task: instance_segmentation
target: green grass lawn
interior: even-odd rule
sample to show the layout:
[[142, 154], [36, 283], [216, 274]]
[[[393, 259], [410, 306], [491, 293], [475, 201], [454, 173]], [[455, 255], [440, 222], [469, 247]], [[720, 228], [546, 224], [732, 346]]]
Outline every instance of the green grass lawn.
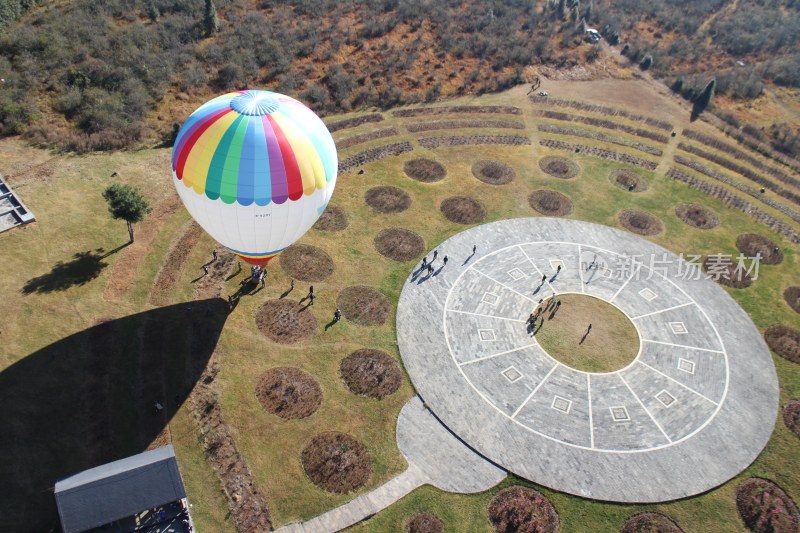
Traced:
[[[424, 239], [427, 251], [466, 227], [446, 220], [438, 206], [449, 196], [470, 195], [486, 205], [488, 221], [539, 215], [528, 205], [528, 194], [543, 187], [569, 195], [574, 205], [571, 218], [620, 227], [616, 217], [623, 209], [640, 209], [659, 217], [665, 230], [649, 239], [677, 254], [737, 253], [734, 243], [738, 234], [751, 231], [768, 237], [784, 248], [783, 264], [761, 267], [757, 281], [747, 290], [726, 289], [761, 329], [777, 323], [800, 327], [799, 317], [781, 299], [784, 288], [800, 284], [798, 248], [746, 215], [658, 173], [582, 155], [543, 149], [523, 87], [503, 94], [464, 98], [460, 103], [518, 105], [528, 129], [491, 132], [531, 136], [532, 146], [482, 145], [425, 150], [413, 141], [419, 136], [484, 134], [483, 129], [405, 134], [406, 120], [385, 113], [386, 121], [336, 133], [336, 139], [395, 125], [401, 136], [357, 145], [340, 154], [341, 159], [370, 147], [410, 139], [415, 151], [365, 165], [365, 174], [341, 174], [331, 203], [346, 210], [351, 225], [340, 233], [311, 230], [300, 242], [324, 249], [333, 259], [336, 270], [329, 278], [314, 284], [317, 299], [313, 308], [321, 327], [311, 338], [289, 346], [274, 344], [258, 331], [253, 317], [263, 301], [279, 297], [291, 283], [276, 260], [270, 265], [267, 289], [243, 300], [224, 324], [217, 349], [220, 372], [217, 383], [223, 415], [267, 502], [275, 525], [310, 518], [354, 498], [357, 494], [337, 495], [320, 490], [307, 479], [300, 464], [300, 451], [315, 434], [329, 430], [349, 433], [364, 443], [372, 455], [374, 473], [359, 494], [377, 487], [407, 467], [395, 444], [396, 415], [415, 391], [406, 375], [399, 392], [380, 400], [350, 394], [339, 376], [339, 362], [358, 348], [378, 348], [399, 360], [393, 310], [413, 262], [397, 263], [377, 253], [372, 241], [381, 230], [396, 227], [414, 231]], [[0, 378], [25, 357], [105, 319], [117, 319], [154, 308], [149, 302], [155, 280], [176, 241], [187, 231], [189, 217], [176, 200], [169, 173], [169, 149], [81, 156], [57, 156], [49, 177], [11, 177], [10, 182], [38, 218], [34, 225], [0, 234], [0, 254], [4, 259], [4, 275], [0, 277], [1, 337]], [[743, 474], [714, 490], [682, 501], [648, 506], [619, 505], [591, 501], [537, 487], [555, 504], [565, 532], [617, 531], [628, 516], [642, 510], [656, 510], [670, 515], [687, 531], [742, 531], [733, 496], [739, 480], [758, 475], [777, 481], [795, 500], [800, 499], [800, 474], [795, 467], [798, 441], [779, 420], [767, 448]], [[169, 426], [199, 531], [231, 531], [235, 529], [217, 476], [205, 460], [196, 424], [186, 406], [177, 406]], [[399, 531], [416, 512], [432, 511], [444, 521], [447, 532], [490, 531], [486, 507], [493, 494], [508, 484], [536, 485], [514, 478], [483, 494], [454, 496], [426, 486], [351, 530], [361, 532]], [[90, 252], [102, 255], [126, 242], [125, 222], [111, 220], [100, 192], [114, 180], [139, 185], [154, 205], [154, 212], [136, 228], [137, 242], [94, 263], [95, 272], [65, 280], [64, 289], [26, 293], [21, 290], [35, 278], [54, 273], [56, 264], [74, 262], [76, 253]], [[324, 395], [320, 409], [309, 418], [286, 421], [263, 410], [254, 393], [259, 374], [275, 366], [294, 366], [309, 372], [320, 384]], [[325, 332], [322, 327], [332, 317], [338, 292], [351, 285], [369, 285], [383, 292], [394, 305], [388, 321], [379, 327], [363, 327], [344, 320]], [[195, 279], [215, 244], [206, 236], [186, 255], [184, 267], [167, 296], [175, 304], [193, 299]], [[108, 393], [113, 412], [127, 412], [138, 393], [124, 382], [125, 372], [139, 373], [135, 351], [116, 347], [113, 358], [121, 363]], [[363, 202], [366, 190], [378, 185], [394, 185], [411, 194], [412, 204], [405, 212], [378, 215]], [[0, 531], [27, 522], [45, 525], [52, 515], [40, 520], [25, 504], [32, 488], [23, 484], [0, 505]], [[517, 171], [513, 182], [500, 186], [487, 185], [472, 177], [471, 166], [480, 159], [500, 160]], [[712, 230], [693, 229], [679, 220], [673, 209], [681, 202], [700, 203], [712, 209], [721, 223]], [[403, 162], [423, 157], [443, 163], [448, 173], [442, 181], [430, 184], [416, 182], [403, 174]], [[582, 168], [578, 178], [563, 181], [543, 174], [536, 163], [545, 155], [569, 156]], [[775, 356], [782, 402], [800, 396], [800, 367]], [[631, 168], [649, 183], [647, 191], [633, 194], [613, 186], [607, 175], [617, 168]], [[142, 413], [112, 420], [126, 454], [142, 450], [135, 435]], [[48, 446], [35, 444], [9, 467], [0, 467], [0, 480], [13, 479], [32, 466]], [[13, 138], [0, 149], [0, 169], [16, 164]], [[51, 414], [45, 410], [28, 413], [45, 428]], [[68, 390], [48, 399], [54, 404], [72, 401]], [[306, 294], [306, 284], [297, 281], [293, 299]], [[226, 294], [235, 293], [239, 277], [223, 286]], [[14, 508], [25, 510], [16, 523], [9, 513]], [[5, 448], [0, 440], [0, 453], [19, 452], [20, 446]], [[612, 144], [608, 149], [632, 152]], [[30, 157], [29, 147], [18, 156]], [[46, 493], [36, 501], [50, 501]]]

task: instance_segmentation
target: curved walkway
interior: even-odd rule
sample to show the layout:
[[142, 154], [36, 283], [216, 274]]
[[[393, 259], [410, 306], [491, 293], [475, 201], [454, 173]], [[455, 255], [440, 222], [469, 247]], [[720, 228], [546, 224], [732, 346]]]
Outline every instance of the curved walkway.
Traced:
[[[434, 275], [413, 272], [403, 288], [397, 311], [397, 333], [401, 356], [417, 391], [442, 423], [485, 457], [518, 475], [557, 490], [595, 499], [624, 502], [655, 502], [681, 498], [709, 490], [740, 473], [758, 456], [770, 437], [776, 418], [778, 399], [777, 377], [768, 348], [745, 312], [721, 287], [672, 253], [632, 234], [597, 224], [564, 219], [532, 218], [501, 221], [471, 228], [440, 244]], [[612, 373], [586, 373], [557, 362], [540, 345], [525, 321], [542, 300], [568, 293], [586, 294], [611, 303], [628, 316], [640, 337], [640, 349], [633, 363]]]
[[294, 523], [278, 529], [278, 533], [332, 533], [346, 528], [377, 513], [424, 484], [430, 484], [448, 492], [471, 493], [487, 490], [504, 479], [506, 473], [476, 454], [443, 427], [425, 407], [419, 397], [412, 397], [403, 408], [398, 418], [397, 431], [397, 444], [410, 465], [406, 470], [383, 485], [341, 506], [302, 523]]

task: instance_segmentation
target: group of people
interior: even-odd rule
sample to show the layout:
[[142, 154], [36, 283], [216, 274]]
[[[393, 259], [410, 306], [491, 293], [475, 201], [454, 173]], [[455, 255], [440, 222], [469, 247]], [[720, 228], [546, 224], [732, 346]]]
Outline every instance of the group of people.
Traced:
[[526, 326], [530, 326], [530, 330], [535, 331], [537, 326], [538, 321], [541, 317], [541, 322], [540, 326], [543, 325], [545, 319], [544, 315], [549, 311], [551, 312], [551, 319], [560, 307], [561, 301], [556, 299], [554, 293], [547, 301], [540, 299], [537, 306], [534, 311], [531, 313], [526, 322]]

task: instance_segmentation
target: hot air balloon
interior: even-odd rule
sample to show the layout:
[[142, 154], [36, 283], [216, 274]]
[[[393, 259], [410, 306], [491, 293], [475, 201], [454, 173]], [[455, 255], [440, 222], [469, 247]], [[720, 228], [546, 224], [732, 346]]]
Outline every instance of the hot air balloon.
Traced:
[[207, 102], [192, 113], [178, 133], [172, 153], [173, 182], [183, 203], [191, 215], [213, 238], [249, 263], [263, 265], [297, 240], [315, 223], [329, 202], [336, 183], [338, 162], [334, 141], [321, 119], [299, 101], [281, 94], [263, 90], [247, 90], [225, 94]]

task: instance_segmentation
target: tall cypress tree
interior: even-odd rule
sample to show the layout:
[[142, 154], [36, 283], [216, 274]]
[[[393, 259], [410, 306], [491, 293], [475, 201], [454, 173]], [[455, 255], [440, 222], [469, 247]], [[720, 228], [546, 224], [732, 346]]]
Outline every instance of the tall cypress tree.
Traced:
[[203, 20], [206, 36], [210, 36], [219, 31], [219, 21], [217, 16], [216, 7], [213, 0], [205, 0], [204, 22]]

